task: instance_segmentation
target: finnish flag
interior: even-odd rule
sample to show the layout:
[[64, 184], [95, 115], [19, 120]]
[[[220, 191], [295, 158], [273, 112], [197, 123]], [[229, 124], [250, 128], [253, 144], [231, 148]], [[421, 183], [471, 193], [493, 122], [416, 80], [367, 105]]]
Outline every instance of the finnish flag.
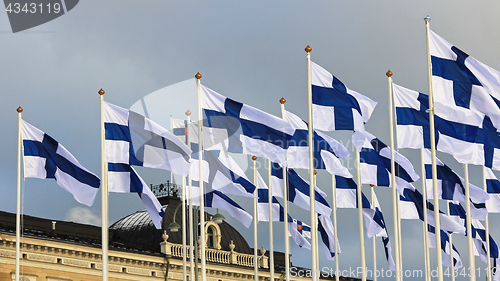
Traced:
[[[386, 256], [390, 270], [395, 271], [395, 266], [392, 256], [392, 251], [390, 246], [389, 237], [383, 216], [376, 195], [374, 194], [374, 202], [373, 206], [368, 200], [362, 192], [362, 201], [363, 215], [367, 231], [367, 237], [370, 238], [374, 236], [378, 237], [382, 237], [382, 241], [384, 245]], [[336, 202], [338, 208], [358, 208], [357, 193], [357, 185], [352, 178], [346, 178], [339, 176], [335, 176], [336, 190]]]
[[42, 131], [23, 120], [21, 125], [24, 155], [23, 159], [24, 167], [24, 177], [29, 177], [43, 179], [51, 178], [55, 179], [58, 185], [72, 194], [75, 199], [80, 203], [89, 206], [93, 204], [100, 185], [100, 179], [95, 175], [84, 168], [70, 152], [55, 140]]
[[[451, 155], [460, 163], [480, 165], [491, 167], [500, 160], [500, 139], [499, 134], [493, 126], [489, 117], [477, 111], [459, 107], [446, 105], [435, 102], [435, 115], [434, 119], [435, 129], [436, 149]], [[398, 148], [430, 148], [430, 126], [428, 108], [429, 110], [429, 101], [428, 96], [394, 84], [394, 97], [396, 109]]]
[[[325, 169], [330, 173], [336, 175], [340, 175], [344, 177], [352, 177], [347, 168], [343, 166], [338, 158], [346, 158], [350, 156], [348, 150], [337, 141], [330, 137], [316, 130], [315, 129], [313, 138], [314, 146], [313, 152], [314, 162], [314, 169]], [[295, 130], [289, 145], [287, 153], [287, 164], [289, 168], [309, 169], [308, 127], [307, 123], [294, 114], [284, 110], [284, 119], [290, 123]]]
[[191, 150], [180, 140], [170, 132], [151, 120], [139, 114], [106, 102], [104, 102], [104, 115], [106, 135], [106, 152], [107, 161], [113, 163], [124, 163], [137, 166], [141, 166], [152, 168], [169, 170], [178, 175], [187, 175], [190, 167]]
[[[219, 191], [215, 190], [205, 189], [204, 199], [204, 203], [205, 207], [218, 208], [227, 211], [232, 217], [241, 222], [244, 226], [248, 228], [251, 224], [253, 217], [247, 212], [237, 203], [226, 195]], [[200, 206], [199, 186], [199, 182], [195, 181], [192, 181], [192, 187], [193, 195], [191, 198], [194, 206]]]
[[318, 213], [318, 232], [320, 235], [325, 250], [326, 256], [328, 260], [334, 260], [335, 256], [335, 242], [337, 245], [338, 253], [341, 253], [340, 245], [334, 234], [334, 227], [332, 222], [330, 218], [322, 215]]
[[500, 182], [495, 175], [491, 169], [487, 168], [485, 168], [487, 191], [490, 196], [490, 198], [487, 202], [487, 206], [488, 212], [495, 213], [500, 213]]
[[[301, 177], [292, 169], [287, 169], [288, 191], [288, 200], [298, 206], [308, 211], [310, 210], [310, 200], [309, 183]], [[331, 214], [332, 210], [331, 208], [325, 199], [326, 194], [316, 187], [315, 190], [315, 208], [317, 213], [327, 216]], [[277, 163], [272, 163], [271, 168], [272, 182], [273, 186], [283, 186], [283, 168]]]
[[[441, 230], [441, 249], [443, 252], [443, 259], [442, 264], [447, 267], [451, 267], [450, 258], [450, 250], [449, 235], [445, 231]], [[428, 232], [429, 248], [436, 248], [435, 230], [434, 226], [428, 225]], [[452, 244], [453, 252], [453, 260], [455, 268], [460, 268], [463, 266], [460, 255], [457, 249]]]
[[[486, 236], [486, 232], [484, 227], [480, 221], [476, 219], [472, 219], [472, 236], [475, 247], [475, 255], [480, 257], [487, 264], [487, 253]], [[459, 202], [450, 201], [449, 204], [450, 212], [450, 216], [457, 216], [462, 220], [464, 225], [466, 224], [466, 212]], [[489, 238], [490, 246], [490, 257], [496, 260], [499, 256], [498, 247], [490, 234]]]
[[[226, 152], [215, 150], [204, 151], [203, 156], [203, 172], [205, 187], [211, 189], [221, 192], [227, 195], [233, 195], [254, 198], [255, 185], [251, 182], [248, 179], [237, 163]], [[191, 179], [194, 181], [199, 181], [199, 167], [198, 160], [194, 159], [191, 169]]]
[[500, 128], [500, 72], [482, 63], [465, 53], [442, 38], [432, 31], [430, 31], [429, 40], [432, 68], [432, 84], [435, 102], [452, 106], [475, 110], [488, 114], [492, 122], [497, 129]]
[[341, 130], [364, 131], [364, 125], [369, 119], [377, 103], [367, 97], [347, 88], [343, 83], [322, 67], [311, 61], [312, 104], [313, 118], [313, 125], [315, 129], [326, 131]]
[[132, 165], [169, 170], [180, 175], [186, 175], [189, 170], [191, 150], [179, 140], [175, 135], [143, 116], [112, 104], [104, 102], [104, 115], [106, 162], [108, 163], [108, 188], [110, 192], [129, 193], [137, 193], [141, 199], [156, 228], [161, 229], [161, 222], [164, 214], [164, 210], [156, 197], [142, 179], [133, 168]]
[[288, 122], [260, 110], [225, 97], [202, 85], [201, 87], [202, 93], [203, 122], [204, 130], [204, 149], [222, 150], [237, 153], [241, 153], [266, 158], [272, 161], [285, 165], [286, 154], [289, 143], [294, 131]]
[[[355, 132], [352, 136], [353, 143], [356, 147], [360, 154], [360, 162], [361, 180], [363, 184], [370, 184], [378, 186], [392, 187], [391, 178], [391, 149], [376, 137], [367, 132]], [[420, 178], [415, 171], [412, 164], [407, 158], [395, 151], [394, 153], [395, 161], [395, 172], [396, 186], [401, 195], [404, 188], [415, 188], [410, 184]]]
[[[401, 219], [418, 219], [424, 222], [424, 203], [422, 194], [416, 189], [405, 188], [403, 194], [404, 195], [400, 195], [400, 201]], [[440, 225], [440, 229], [452, 233], [458, 233], [465, 234], [466, 230], [461, 220], [454, 216], [448, 216], [439, 210]], [[434, 205], [427, 200], [427, 219], [430, 226], [435, 226], [434, 214], [435, 210]]]
[[[259, 173], [257, 171], [258, 209], [258, 221], [269, 221], [269, 190], [267, 186]], [[288, 214], [288, 226], [289, 234], [298, 246], [302, 248], [311, 249], [311, 244], [304, 238], [308, 235], [304, 233], [304, 229], [301, 222], [294, 219]], [[284, 209], [278, 201], [273, 195], [272, 198], [272, 211], [273, 221], [284, 222]], [[310, 227], [309, 229], [309, 239], [310, 237]], [[301, 225], [299, 228], [299, 224]]]
[[[465, 180], [457, 174], [436, 157], [437, 177], [437, 186], [439, 199], [465, 202]], [[469, 184], [469, 189], [471, 208], [471, 216], [474, 218], [484, 220], [487, 214], [486, 203], [485, 203], [490, 197], [488, 193], [482, 189], [470, 183]], [[429, 199], [433, 199], [432, 167], [431, 160], [431, 154], [429, 150], [424, 149], [424, 158], [426, 178], [427, 194]]]

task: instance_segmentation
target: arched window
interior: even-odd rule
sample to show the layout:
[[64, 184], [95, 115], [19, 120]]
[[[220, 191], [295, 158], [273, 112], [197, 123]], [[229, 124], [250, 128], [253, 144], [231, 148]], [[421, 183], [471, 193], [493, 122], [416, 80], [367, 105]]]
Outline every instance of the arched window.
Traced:
[[215, 238], [215, 233], [216, 231], [213, 226], [209, 226], [207, 230], [207, 246], [211, 248], [215, 248], [214, 247], [216, 243]]

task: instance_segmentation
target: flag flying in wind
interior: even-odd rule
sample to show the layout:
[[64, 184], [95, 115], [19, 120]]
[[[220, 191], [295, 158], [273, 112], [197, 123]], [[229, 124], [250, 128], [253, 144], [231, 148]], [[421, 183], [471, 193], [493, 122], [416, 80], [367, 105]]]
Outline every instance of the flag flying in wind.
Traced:
[[156, 228], [161, 229], [161, 223], [164, 213], [162, 206], [146, 184], [133, 168], [132, 165], [169, 170], [180, 175], [186, 175], [189, 169], [191, 150], [174, 135], [152, 121], [141, 115], [109, 103], [104, 102], [104, 115], [106, 158], [108, 165], [108, 187], [110, 192], [137, 193], [141, 199]]
[[[289, 234], [298, 246], [304, 248], [311, 249], [311, 244], [305, 239], [308, 231], [310, 239], [310, 226], [308, 230], [306, 225], [301, 222], [294, 219], [288, 214], [288, 226]], [[259, 173], [257, 171], [258, 210], [258, 221], [269, 221], [269, 190], [267, 186]], [[280, 204], [276, 198], [272, 195], [272, 215], [273, 221], [284, 222], [284, 208]]]
[[[376, 195], [374, 194], [374, 202], [373, 206], [368, 200], [362, 192], [362, 201], [363, 215], [367, 231], [367, 237], [370, 238], [374, 236], [378, 237], [382, 237], [382, 241], [384, 245], [386, 256], [390, 270], [395, 271], [395, 266], [392, 256], [391, 249], [389, 241], [389, 237], [383, 216]], [[352, 178], [346, 178], [339, 176], [335, 176], [336, 190], [336, 202], [338, 208], [358, 208], [357, 193], [357, 185]]]
[[183, 143], [187, 143], [188, 125], [187, 120], [172, 118], [171, 116], [171, 132], [179, 138]]
[[[401, 219], [419, 219], [424, 222], [424, 206], [423, 197], [421, 193], [416, 189], [405, 188], [403, 195], [400, 195], [400, 201]], [[450, 217], [439, 210], [440, 224], [440, 229], [448, 232], [465, 234], [465, 228], [461, 220], [455, 217]], [[435, 227], [434, 214], [434, 205], [427, 200], [427, 213], [428, 225]]]
[[[457, 174], [436, 157], [437, 176], [438, 182], [438, 191], [439, 199], [450, 200], [454, 201], [465, 202], [465, 180]], [[474, 218], [484, 220], [487, 213], [485, 202], [491, 197], [484, 190], [474, 185], [469, 183], [469, 187], [471, 206], [471, 216]], [[433, 199], [431, 152], [425, 149], [424, 152], [424, 159], [426, 175], [426, 185], [430, 187], [427, 190], [428, 199]]]
[[344, 130], [364, 131], [364, 125], [369, 119], [377, 103], [367, 97], [347, 88], [343, 83], [326, 70], [314, 62], [311, 62], [312, 103], [313, 117], [313, 128], [325, 131]]
[[492, 170], [488, 168], [485, 168], [486, 181], [487, 187], [487, 191], [490, 196], [490, 198], [487, 202], [487, 206], [488, 212], [496, 213], [500, 213], [500, 182], [494, 174]]
[[55, 140], [37, 128], [22, 120], [22, 136], [24, 151], [24, 177], [30, 177], [44, 179], [51, 178], [55, 179], [58, 185], [72, 194], [75, 199], [80, 203], [89, 206], [93, 204], [100, 185], [100, 179], [95, 175], [84, 168], [70, 152]]
[[[313, 139], [314, 145], [313, 153], [314, 161], [314, 169], [326, 169], [329, 173], [346, 177], [352, 177], [347, 168], [343, 166], [338, 158], [346, 158], [350, 156], [350, 154], [347, 149], [334, 139], [320, 132], [315, 130]], [[295, 130], [295, 132], [292, 137], [287, 153], [287, 164], [289, 168], [309, 169], [308, 127], [307, 123], [294, 114], [285, 110], [284, 119], [290, 123]]]
[[[498, 133], [491, 123], [490, 117], [477, 111], [459, 107], [445, 105], [435, 102], [435, 116], [434, 120], [435, 128], [436, 150], [451, 154], [458, 162], [466, 164], [484, 165], [491, 168], [500, 156], [500, 138]], [[428, 110], [429, 106], [428, 96], [394, 84], [394, 97], [396, 108], [398, 148], [430, 148], [430, 127]]]
[[[480, 221], [476, 219], [472, 219], [472, 237], [475, 247], [475, 255], [480, 257], [486, 264], [487, 261], [487, 253], [486, 232], [484, 227]], [[456, 216], [460, 218], [463, 222], [464, 226], [466, 225], [466, 212], [459, 202], [450, 201], [449, 204], [450, 212], [450, 216]], [[498, 247], [490, 234], [489, 238], [490, 248], [490, 257], [497, 260], [499, 256]], [[466, 236], [468, 235], [466, 232]]]
[[[332, 222], [329, 217], [318, 214], [318, 232], [320, 235], [325, 250], [326, 256], [328, 260], [334, 260], [335, 256], [335, 242], [337, 245], [338, 253], [341, 253], [340, 246], [334, 234], [334, 227]], [[310, 231], [309, 234], [310, 237]]]
[[[367, 132], [355, 132], [352, 136], [353, 143], [360, 153], [360, 165], [361, 179], [363, 184], [372, 184], [376, 186], [382, 186], [391, 187], [391, 149], [376, 137]], [[395, 172], [396, 186], [401, 195], [404, 188], [414, 188], [410, 183], [419, 179], [418, 175], [415, 171], [410, 161], [402, 155], [395, 151], [394, 153], [395, 159]]]
[[[441, 248], [443, 252], [443, 257], [442, 264], [447, 267], [451, 267], [450, 258], [450, 250], [449, 235], [445, 231], [441, 230]], [[429, 248], [436, 248], [435, 230], [434, 226], [428, 225], [428, 232]], [[460, 255], [457, 249], [452, 244], [453, 252], [453, 262], [455, 268], [460, 268], [463, 266]]]
[[500, 72], [482, 63], [465, 53], [442, 38], [430, 30], [430, 48], [432, 68], [432, 84], [435, 102], [453, 106], [476, 110], [488, 114], [492, 122], [497, 129], [500, 128]]
[[272, 161], [285, 165], [286, 154], [289, 143], [294, 131], [288, 122], [260, 110], [225, 97], [202, 85], [201, 87], [202, 93], [203, 122], [204, 130], [204, 149], [210, 149], [223, 150], [235, 153], [241, 153], [266, 158]]
[[[292, 169], [287, 169], [288, 191], [288, 200], [298, 206], [308, 211], [310, 210], [310, 202], [309, 183], [301, 177]], [[316, 187], [315, 190], [315, 207], [317, 212], [326, 216], [329, 216], [333, 210], [331, 208], [325, 199], [326, 194]], [[283, 186], [283, 168], [277, 163], [272, 163], [271, 168], [272, 182], [273, 186]]]

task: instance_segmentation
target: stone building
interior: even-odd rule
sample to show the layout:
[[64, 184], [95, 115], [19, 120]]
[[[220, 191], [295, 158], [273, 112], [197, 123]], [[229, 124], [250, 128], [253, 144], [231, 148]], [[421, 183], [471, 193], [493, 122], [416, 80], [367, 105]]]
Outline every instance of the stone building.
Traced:
[[[181, 223], [181, 211], [175, 212], [181, 202], [178, 198], [175, 189], [164, 188], [168, 185], [160, 185], [152, 188], [164, 206], [165, 212], [162, 230], [156, 229], [145, 210], [138, 211], [119, 220], [109, 227], [109, 280], [183, 280], [182, 255], [182, 232], [170, 232], [167, 225], [173, 221], [175, 214], [175, 221]], [[101, 231], [100, 227], [71, 222], [56, 221], [29, 216], [23, 216], [21, 246], [20, 276], [22, 281], [85, 281], [102, 280]], [[254, 255], [253, 250], [241, 234], [226, 222], [218, 224], [211, 220], [212, 216], [206, 213], [206, 223], [203, 229], [206, 239], [207, 281], [254, 280]], [[15, 260], [15, 214], [0, 211], [0, 280], [14, 280]], [[265, 281], [269, 280], [269, 265], [268, 252], [262, 248], [258, 251], [259, 279]], [[284, 280], [284, 253], [275, 252], [275, 280]], [[291, 280], [309, 280], [310, 278], [297, 278]], [[321, 278], [335, 280], [332, 276]], [[187, 272], [189, 276], [189, 258]], [[340, 280], [352, 280], [347, 277]]]

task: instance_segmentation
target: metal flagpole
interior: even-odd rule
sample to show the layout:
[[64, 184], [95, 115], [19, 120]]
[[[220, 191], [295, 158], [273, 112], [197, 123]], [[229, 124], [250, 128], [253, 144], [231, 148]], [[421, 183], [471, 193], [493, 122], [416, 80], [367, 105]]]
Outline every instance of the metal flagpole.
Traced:
[[20, 209], [21, 201], [20, 203], [21, 193], [21, 169], [22, 147], [22, 124], [21, 126], [22, 120], [22, 113], [23, 109], [19, 106], [17, 109], [18, 115], [18, 159], [17, 172], [17, 184], [16, 207], [16, 241], [15, 264], [15, 281], [18, 281], [20, 277], [19, 273], [20, 271], [20, 213]]
[[468, 164], [464, 164], [465, 191], [466, 219], [466, 227], [468, 247], [469, 257], [469, 269], [472, 269], [472, 272], [469, 272], [469, 281], [476, 281], [475, 270], [475, 264], [474, 249], [472, 237], [471, 232], [472, 234], [472, 222], [470, 206], [471, 205], [470, 198], [469, 185]]
[[[194, 247], [193, 243], [195, 238], [193, 235], [193, 211], [192, 196], [193, 198], [192, 190], [191, 171], [190, 167], [188, 174], [188, 179], [189, 201], [189, 217], [188, 221], [189, 225], [189, 246], [190, 268], [190, 281], [194, 281], [195, 272], [194, 263]], [[189, 128], [191, 121], [190, 117], [191, 113], [188, 109], [185, 113], [187, 117], [187, 123], [186, 140], [189, 147], [190, 145]]]
[[[269, 214], [269, 280], [274, 280], [274, 259], [273, 226], [273, 210], [271, 204], [273, 196], [273, 186], [271, 172], [271, 160], [268, 160], [267, 163], [268, 168], [267, 170], [269, 178], [268, 198], [269, 204], [269, 210], [268, 208]], [[283, 169], [283, 175], [286, 173], [285, 169]]]
[[[372, 236], [373, 257], [373, 281], [377, 281], [377, 273], [376, 275], [377, 268], [376, 243], [376, 235]], [[374, 185], [372, 184], [370, 184], [371, 190], [371, 198], [372, 206], [374, 203]]]
[[[450, 260], [450, 270], [451, 280], [454, 281], [455, 281], [454, 270], [454, 265], [453, 248], [452, 233], [449, 233], [449, 242]], [[447, 215], [450, 216], [450, 210], [448, 202], [446, 203]]]
[[[257, 176], [256, 161], [257, 157], [256, 156], [252, 156], [253, 164], [253, 168], [254, 174], [253, 181], [255, 186], [254, 195], [255, 197], [253, 201], [253, 216], [254, 224], [253, 222], [254, 228], [253, 230], [254, 234], [254, 280], [257, 281], [259, 280], [258, 271], [258, 252], [257, 231], [257, 204], [258, 204], [257, 200], [258, 196], [257, 183]], [[271, 204], [271, 202], [268, 203]]]
[[427, 56], [428, 75], [429, 93], [429, 116], [430, 130], [431, 152], [432, 163], [433, 191], [434, 203], [435, 209], [434, 213], [435, 225], [436, 254], [437, 267], [438, 271], [437, 278], [438, 276], [438, 281], [442, 281], [443, 279], [442, 259], [441, 244], [441, 232], [439, 212], [439, 203], [437, 185], [436, 149], [435, 137], [434, 114], [434, 104], [433, 100], [432, 77], [432, 69], [430, 52], [429, 41], [429, 27], [430, 17], [428, 16], [424, 18], [426, 26]]
[[[316, 268], [318, 273], [317, 277], [318, 281], [320, 276], [319, 258], [319, 248], [317, 232], [316, 231], [315, 244], [314, 246], [316, 250]], [[318, 171], [314, 170], [314, 185], [316, 188], [316, 180], [317, 172]], [[318, 214], [316, 211], [315, 216], [315, 221], [318, 222]]]
[[197, 80], [198, 104], [198, 117], [199, 121], [198, 126], [199, 156], [199, 179], [200, 211], [200, 231], [201, 237], [200, 241], [201, 245], [201, 280], [206, 281], [206, 255], [205, 251], [206, 245], [206, 240], [204, 226], [205, 228], [205, 217], [204, 194], [203, 166], [203, 151], [202, 147], [203, 143], [203, 133], [202, 135], [203, 117], [201, 103], [201, 84], [200, 80], [202, 76], [199, 72], [194, 76]]
[[[288, 170], [286, 165], [283, 169], [283, 209], [284, 215], [283, 224], [285, 228], [285, 267], [285, 280], [290, 281], [290, 241], [288, 238], [289, 235], [288, 230]], [[285, 104], [286, 100], [282, 97], [280, 100], [281, 108], [281, 118], [285, 120]]]
[[187, 268], [186, 270], [187, 262], [187, 257], [186, 232], [186, 194], [185, 196], [186, 190], [186, 176], [182, 176], [182, 237], [183, 257], [183, 281], [187, 281]]
[[426, 177], [425, 165], [424, 160], [424, 148], [421, 148], [421, 166], [422, 174], [421, 178], [422, 180], [423, 212], [423, 220], [424, 218], [423, 227], [424, 250], [425, 275], [426, 281], [431, 281], [430, 274], [430, 254], [429, 250], [428, 231], [428, 223], [427, 200]]
[[101, 201], [102, 209], [101, 213], [102, 219], [102, 261], [102, 281], [108, 281], [108, 262], [109, 264], [108, 255], [108, 192], [108, 169], [106, 160], [105, 155], [106, 155], [105, 146], [105, 137], [104, 114], [104, 101], [103, 96], [105, 92], [102, 88], [98, 92], [100, 96], [101, 122], [101, 177], [102, 181], [101, 186]]
[[[170, 115], [170, 132], [173, 133], [173, 122], [172, 115]], [[174, 173], [170, 172], [170, 183], [173, 184], [173, 174]]]
[[[489, 216], [487, 211], [485, 221], [485, 228], [486, 244], [487, 264], [487, 269], [488, 267], [487, 274], [487, 281], [491, 281], [492, 280], [491, 271], [491, 266], [490, 249], [489, 228]], [[486, 174], [486, 168], [487, 167], [483, 166], [483, 185], [485, 192], [489, 192], [487, 191]], [[488, 208], [488, 201], [486, 201], [486, 208]]]
[[334, 246], [335, 256], [335, 281], [339, 281], [339, 270], [338, 253], [337, 232], [337, 217], [336, 190], [336, 186], [335, 175], [332, 175], [332, 194], [333, 200], [332, 198], [333, 204], [333, 214], [334, 234], [335, 242]]
[[401, 268], [399, 232], [398, 216], [399, 210], [397, 206], [397, 198], [399, 198], [396, 187], [395, 174], [394, 146], [394, 136], [393, 129], [394, 125], [393, 118], [393, 86], [392, 77], [393, 73], [389, 70], [386, 74], [388, 78], [389, 88], [389, 99], [390, 129], [390, 136], [391, 158], [391, 180], [392, 190], [393, 212], [394, 235], [395, 255], [395, 268], [396, 280], [402, 280], [401, 272], [402, 274]]
[[319, 280], [316, 265], [317, 249], [312, 245], [316, 245], [317, 235], [317, 224], [315, 212], [315, 199], [314, 178], [313, 172], [314, 168], [313, 149], [313, 131], [312, 108], [312, 89], [311, 82], [310, 59], [310, 53], [313, 49], [308, 45], [305, 49], [307, 56], [307, 80], [308, 102], [308, 136], [309, 158], [309, 172], [310, 194], [310, 211], [311, 233], [311, 260], [312, 268], [311, 266], [312, 274], [311, 276], [313, 281]]
[[360, 161], [360, 155], [359, 150], [355, 149], [356, 158], [357, 180], [357, 194], [358, 216], [359, 224], [360, 246], [360, 255], [361, 259], [362, 277], [362, 281], [366, 281], [366, 274], [365, 251], [364, 236], [363, 221], [362, 198], [362, 186], [361, 182]]

